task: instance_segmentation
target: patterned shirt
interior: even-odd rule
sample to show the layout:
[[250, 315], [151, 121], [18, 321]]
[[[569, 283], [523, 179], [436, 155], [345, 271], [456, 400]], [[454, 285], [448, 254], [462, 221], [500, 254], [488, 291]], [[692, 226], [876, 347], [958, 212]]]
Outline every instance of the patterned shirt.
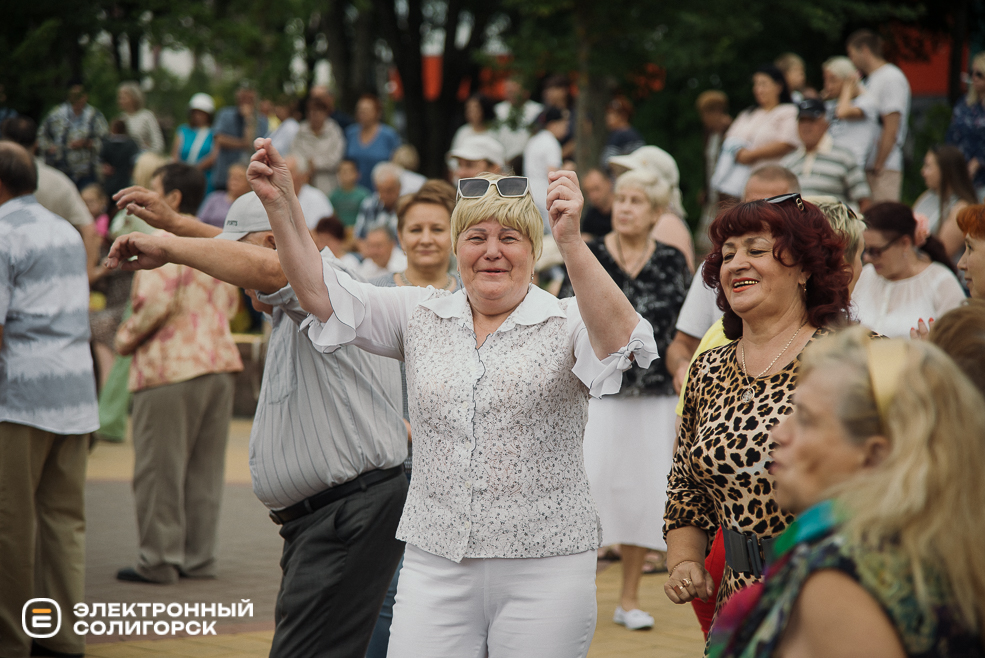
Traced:
[[801, 187], [801, 193], [805, 196], [832, 196], [845, 203], [856, 207], [861, 198], [871, 198], [871, 192], [864, 172], [858, 163], [854, 154], [849, 150], [834, 144], [832, 136], [826, 133], [813, 152], [808, 153], [803, 146], [784, 157], [780, 164], [788, 169], [796, 175]]
[[131, 296], [133, 315], [119, 327], [116, 339], [117, 352], [124, 355], [133, 354], [129, 383], [129, 390], [136, 391], [162, 385], [186, 381], [205, 374], [237, 372], [243, 368], [238, 349], [230, 334], [229, 321], [239, 307], [239, 296], [236, 288], [189, 267], [175, 264], [167, 264], [157, 269], [138, 272], [134, 277]]
[[[102, 140], [108, 135], [108, 126], [103, 114], [90, 105], [86, 105], [81, 113], [77, 115], [70, 104], [66, 102], [52, 110], [41, 124], [38, 133], [38, 153], [44, 157], [47, 163], [66, 174], [75, 181], [89, 177], [96, 178]], [[79, 140], [90, 140], [90, 145], [84, 148], [72, 149], [68, 146], [72, 141]]]
[[396, 236], [398, 219], [395, 210], [387, 209], [377, 193], [373, 193], [361, 203], [354, 228], [354, 236], [359, 239], [365, 239], [368, 233], [380, 227], [384, 226], [390, 229], [392, 236]]
[[775, 654], [791, 619], [796, 602], [807, 580], [819, 571], [830, 570], [841, 572], [857, 582], [877, 601], [895, 628], [906, 654], [915, 658], [937, 658], [954, 657], [981, 658], [985, 655], [980, 634], [967, 629], [946, 578], [934, 564], [922, 564], [926, 586], [925, 599], [918, 597], [911, 563], [904, 552], [890, 542], [883, 543], [877, 550], [851, 542], [838, 531], [837, 511], [831, 501], [825, 501], [803, 512], [778, 540], [774, 547], [776, 558], [767, 565], [764, 581], [741, 591], [724, 606], [710, 635], [707, 655], [711, 658], [771, 656]]
[[79, 233], [70, 224], [41, 206], [31, 195], [9, 200], [0, 207], [0, 325], [4, 326], [0, 350], [0, 421], [27, 425], [58, 434], [81, 434], [95, 431], [99, 426], [93, 366], [89, 346], [88, 287], [85, 250]]
[[[588, 244], [590, 249], [636, 309], [652, 326], [658, 351], [663, 354], [673, 339], [678, 315], [689, 289], [691, 278], [685, 257], [677, 248], [658, 242], [653, 253], [636, 277], [631, 279], [621, 268], [607, 249], [603, 237]], [[648, 369], [634, 368], [623, 373], [623, 380], [619, 395], [674, 395], [672, 376], [668, 373], [665, 363], [662, 359], [652, 363]], [[558, 297], [572, 297], [574, 292], [567, 274]]]
[[599, 544], [601, 527], [584, 468], [582, 448], [589, 396], [618, 393], [622, 371], [631, 367], [630, 354], [645, 368], [657, 354], [650, 326], [640, 317], [627, 347], [601, 361], [595, 355], [575, 299], [560, 300], [532, 285], [515, 311], [477, 349], [471, 309], [464, 290], [452, 293], [414, 287], [380, 288], [356, 282], [328, 267], [323, 271], [335, 311], [325, 324], [310, 316], [303, 326], [316, 346], [329, 351], [348, 343], [378, 354], [405, 360], [414, 448], [414, 474], [396, 537], [431, 553], [457, 562], [465, 558], [518, 558], [566, 555], [595, 549]]
[[[753, 379], [739, 366], [738, 341], [709, 350], [696, 358], [690, 369], [690, 378], [685, 392], [679, 443], [668, 482], [668, 500], [665, 513], [665, 532], [690, 525], [705, 530], [710, 540], [720, 526], [762, 538], [778, 536], [793, 520], [792, 516], [780, 510], [773, 495], [773, 479], [770, 473], [772, 443], [770, 430], [793, 410], [792, 396], [796, 386], [800, 355], [772, 375]], [[716, 604], [716, 610], [737, 591], [755, 581], [753, 576], [736, 572], [726, 565]], [[824, 329], [817, 329], [811, 342], [828, 332]], [[751, 388], [752, 397], [743, 402], [745, 391]]]

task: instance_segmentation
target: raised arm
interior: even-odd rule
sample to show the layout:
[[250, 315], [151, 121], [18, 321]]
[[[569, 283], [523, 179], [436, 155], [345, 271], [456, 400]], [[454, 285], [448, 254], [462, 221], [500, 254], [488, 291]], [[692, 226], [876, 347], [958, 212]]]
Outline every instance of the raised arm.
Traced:
[[119, 209], [126, 209], [128, 213], [142, 219], [152, 227], [162, 229], [176, 235], [187, 237], [203, 237], [210, 238], [221, 233], [221, 229], [205, 223], [190, 215], [183, 215], [172, 209], [158, 193], [139, 186], [132, 186], [119, 191], [112, 196]]
[[572, 287], [594, 351], [601, 360], [626, 346], [639, 319], [632, 305], [589, 249], [581, 237], [579, 222], [584, 201], [575, 172], [560, 170], [548, 174], [550, 183], [547, 196], [547, 204], [552, 233], [564, 260]]
[[253, 155], [247, 173], [251, 186], [266, 209], [277, 245], [277, 251], [283, 270], [292, 286], [302, 308], [324, 322], [332, 316], [334, 311], [323, 276], [323, 266], [321, 256], [307, 228], [299, 202], [294, 190], [292, 178], [283, 158], [272, 145], [270, 138], [257, 138], [255, 142], [256, 151]]
[[288, 284], [275, 251], [254, 245], [226, 240], [179, 237], [165, 234], [151, 235], [133, 233], [118, 238], [113, 245], [106, 260], [106, 267], [128, 271], [153, 269], [168, 263], [186, 265], [233, 285], [271, 295]]

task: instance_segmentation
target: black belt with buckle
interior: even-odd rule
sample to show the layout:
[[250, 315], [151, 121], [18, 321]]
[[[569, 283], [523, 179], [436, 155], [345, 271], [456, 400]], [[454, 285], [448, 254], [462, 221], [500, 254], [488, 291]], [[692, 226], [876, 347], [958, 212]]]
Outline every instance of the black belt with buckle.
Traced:
[[754, 576], [759, 579], [763, 574], [765, 563], [770, 557], [775, 538], [760, 538], [755, 535], [748, 535], [722, 526], [726, 563], [735, 572]]
[[307, 515], [317, 510], [358, 491], [364, 491], [370, 487], [404, 474], [404, 466], [401, 464], [392, 468], [375, 470], [362, 474], [354, 479], [330, 488], [282, 510], [270, 510], [269, 515], [272, 521], [279, 526]]

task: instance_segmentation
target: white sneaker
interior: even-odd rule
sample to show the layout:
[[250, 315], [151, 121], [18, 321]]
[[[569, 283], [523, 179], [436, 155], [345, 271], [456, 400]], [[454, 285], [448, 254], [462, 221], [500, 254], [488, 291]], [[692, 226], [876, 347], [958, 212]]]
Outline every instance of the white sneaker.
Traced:
[[614, 614], [613, 621], [617, 624], [623, 625], [630, 630], [639, 630], [652, 628], [654, 624], [654, 618], [647, 613], [639, 609], [635, 609], [627, 611], [623, 610], [621, 607], [617, 607]]

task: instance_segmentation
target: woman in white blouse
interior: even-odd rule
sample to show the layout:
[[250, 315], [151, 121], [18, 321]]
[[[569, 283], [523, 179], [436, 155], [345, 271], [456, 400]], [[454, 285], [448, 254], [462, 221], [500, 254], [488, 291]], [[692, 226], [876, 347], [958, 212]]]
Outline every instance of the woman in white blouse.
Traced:
[[911, 328], [916, 328], [921, 320], [926, 323], [959, 305], [965, 296], [943, 244], [918, 223], [911, 209], [901, 203], [885, 202], [869, 207], [864, 216], [865, 225], [863, 259], [866, 263], [853, 292], [852, 299], [860, 323], [881, 334], [891, 337], [909, 337]]
[[589, 396], [618, 392], [622, 373], [635, 361], [644, 368], [657, 356], [651, 326], [640, 317], [580, 237], [579, 221], [583, 200], [574, 172], [552, 172], [547, 198], [551, 230], [567, 267], [576, 298], [558, 300], [530, 283], [543, 241], [543, 224], [525, 178], [488, 175], [459, 182], [460, 197], [452, 217], [452, 238], [464, 289], [454, 292], [413, 287], [376, 288], [325, 268], [305, 226], [286, 167], [268, 140], [258, 140], [249, 172], [252, 185], [268, 211], [284, 270], [309, 318], [302, 327], [315, 345], [328, 352], [345, 343], [406, 362], [409, 410], [414, 434], [414, 477], [397, 535], [408, 544], [397, 595], [388, 656], [572, 658], [586, 655], [596, 626], [595, 553], [601, 535], [584, 468], [582, 446]]
[[736, 153], [736, 162], [753, 168], [767, 164], [779, 162], [782, 157], [795, 150], [800, 143], [797, 126], [797, 108], [792, 102], [783, 73], [773, 65], [759, 67], [753, 75], [753, 93], [757, 106], [745, 110], [738, 115], [726, 133], [726, 138], [739, 138], [748, 145]]

